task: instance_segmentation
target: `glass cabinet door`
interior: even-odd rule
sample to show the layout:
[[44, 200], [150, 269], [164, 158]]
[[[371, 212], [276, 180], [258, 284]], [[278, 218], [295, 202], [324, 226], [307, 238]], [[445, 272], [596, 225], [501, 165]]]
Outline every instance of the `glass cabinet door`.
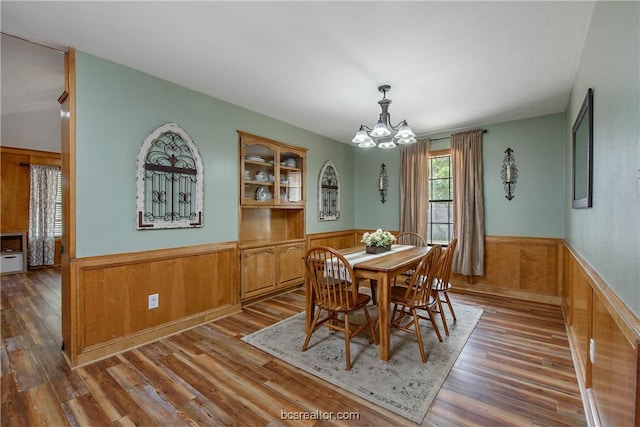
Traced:
[[276, 158], [276, 148], [266, 144], [253, 144], [249, 142], [241, 146], [243, 151], [241, 159], [242, 172], [241, 183], [241, 203], [246, 204], [267, 205], [276, 203], [276, 168], [275, 164]]
[[304, 158], [299, 152], [284, 150], [280, 153], [279, 162], [279, 199], [281, 204], [304, 204], [304, 194], [302, 174]]

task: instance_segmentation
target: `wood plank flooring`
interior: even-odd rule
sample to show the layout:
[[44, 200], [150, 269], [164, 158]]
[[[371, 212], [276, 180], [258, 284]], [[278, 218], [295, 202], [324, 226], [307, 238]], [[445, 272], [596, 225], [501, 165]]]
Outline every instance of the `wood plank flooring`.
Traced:
[[[241, 337], [304, 310], [304, 294], [299, 290], [248, 306], [240, 313], [74, 370], [67, 366], [60, 352], [60, 288], [59, 269], [47, 268], [23, 274], [1, 276], [1, 426], [180, 426], [184, 425], [213, 426], [416, 426], [409, 421], [309, 375], [240, 341]], [[423, 421], [422, 426], [582, 426], [586, 424], [560, 307], [501, 298], [455, 294], [453, 303], [482, 306], [485, 312]], [[285, 418], [305, 412], [310, 416], [344, 415], [348, 419], [294, 420]]]

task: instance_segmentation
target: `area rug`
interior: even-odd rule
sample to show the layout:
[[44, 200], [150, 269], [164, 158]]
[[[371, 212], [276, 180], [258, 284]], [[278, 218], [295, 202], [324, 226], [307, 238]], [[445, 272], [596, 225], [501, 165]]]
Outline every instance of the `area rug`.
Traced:
[[[311, 374], [417, 423], [421, 422], [483, 313], [481, 308], [456, 304], [455, 308], [457, 320], [455, 324], [447, 311], [450, 336], [445, 336], [439, 317], [437, 321], [443, 336], [443, 342], [439, 342], [430, 322], [421, 323], [422, 333], [428, 360], [422, 364], [416, 336], [402, 331], [392, 330], [390, 342], [390, 359], [387, 363], [379, 359], [379, 346], [368, 343], [368, 334], [362, 334], [351, 341], [352, 367], [350, 371], [345, 370], [344, 334], [332, 332], [327, 327], [320, 327], [313, 333], [307, 352], [300, 351], [305, 340], [305, 314], [301, 313], [242, 338], [246, 342]], [[373, 319], [377, 318], [376, 307], [368, 306]], [[352, 317], [352, 322], [361, 322], [365, 316], [361, 318]]]

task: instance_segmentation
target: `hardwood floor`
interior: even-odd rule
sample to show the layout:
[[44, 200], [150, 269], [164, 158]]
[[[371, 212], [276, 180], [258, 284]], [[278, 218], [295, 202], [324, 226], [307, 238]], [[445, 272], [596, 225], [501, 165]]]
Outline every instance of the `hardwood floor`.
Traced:
[[[299, 290], [246, 307], [242, 313], [219, 320], [74, 370], [67, 367], [60, 350], [60, 293], [59, 270], [42, 269], [23, 274], [2, 276], [1, 299], [1, 366], [1, 426], [101, 426], [105, 425], [170, 426], [190, 425], [213, 426], [277, 426], [286, 425], [411, 426], [415, 424], [305, 373], [240, 341], [240, 337], [302, 311], [304, 307], [304, 293]], [[500, 298], [453, 294], [454, 303], [482, 306], [485, 312], [421, 425], [428, 426], [581, 426], [586, 424], [560, 307]], [[352, 419], [304, 421], [283, 419], [282, 412], [287, 413], [350, 413]]]

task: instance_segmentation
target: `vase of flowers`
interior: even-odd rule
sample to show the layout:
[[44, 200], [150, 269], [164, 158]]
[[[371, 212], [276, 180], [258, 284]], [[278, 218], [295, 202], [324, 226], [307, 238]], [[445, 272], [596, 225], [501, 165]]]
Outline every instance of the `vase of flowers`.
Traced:
[[361, 242], [365, 243], [367, 253], [374, 253], [374, 254], [383, 252], [391, 250], [391, 244], [396, 241], [396, 237], [387, 230], [377, 229], [376, 231], [371, 233], [367, 232], [364, 233]]

